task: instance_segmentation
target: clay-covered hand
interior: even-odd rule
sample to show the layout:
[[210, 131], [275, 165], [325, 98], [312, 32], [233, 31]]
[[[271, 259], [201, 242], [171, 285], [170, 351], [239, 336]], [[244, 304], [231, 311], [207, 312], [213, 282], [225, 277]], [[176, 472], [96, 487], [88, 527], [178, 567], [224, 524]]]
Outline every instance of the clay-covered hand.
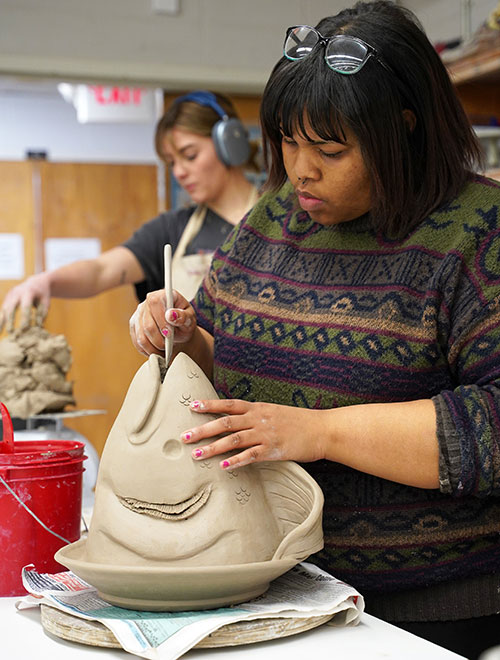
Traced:
[[194, 412], [222, 414], [220, 418], [190, 429], [182, 434], [181, 439], [186, 443], [198, 443], [222, 434], [226, 435], [207, 444], [199, 444], [192, 452], [193, 459], [202, 460], [217, 455], [237, 450], [237, 453], [221, 461], [220, 466], [224, 469], [232, 469], [258, 461], [288, 460], [307, 462], [323, 459], [325, 455], [324, 445], [327, 435], [329, 410], [314, 410], [261, 402], [229, 400], [216, 400], [194, 401], [189, 405]]
[[0, 310], [0, 333], [5, 325], [8, 332], [13, 332], [15, 325], [16, 311], [19, 307], [20, 313], [19, 325], [20, 329], [26, 329], [32, 325], [36, 325], [41, 326], [46, 316], [49, 307], [51, 294], [50, 289], [49, 275], [46, 271], [32, 276], [20, 284], [14, 287], [7, 293]]
[[138, 351], [145, 355], [155, 354], [163, 355], [165, 350], [165, 338], [169, 333], [174, 332], [174, 344], [186, 343], [190, 340], [196, 328], [196, 317], [193, 309], [187, 300], [177, 291], [173, 290], [173, 308], [167, 310], [166, 305], [165, 289], [147, 293], [146, 300], [139, 304], [129, 322], [129, 329], [132, 342]]

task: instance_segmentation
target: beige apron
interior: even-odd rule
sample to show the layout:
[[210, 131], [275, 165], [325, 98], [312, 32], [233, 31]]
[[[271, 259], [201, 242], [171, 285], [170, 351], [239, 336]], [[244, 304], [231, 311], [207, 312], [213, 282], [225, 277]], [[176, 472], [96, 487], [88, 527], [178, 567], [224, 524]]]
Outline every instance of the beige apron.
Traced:
[[199, 232], [205, 219], [207, 211], [207, 207], [203, 205], [199, 205], [191, 215], [181, 237], [172, 259], [172, 278], [173, 288], [180, 292], [188, 301], [194, 297], [202, 280], [210, 265], [213, 254], [213, 252], [187, 255], [185, 253], [187, 246], [191, 241]]
[[[190, 217], [178, 244], [172, 259], [172, 276], [173, 288], [177, 290], [189, 301], [194, 297], [202, 281], [210, 266], [213, 255], [213, 251], [199, 254], [194, 254], [186, 255], [185, 252], [187, 247], [200, 230], [206, 217], [207, 209], [206, 205], [198, 205]], [[258, 191], [254, 189], [249, 199], [249, 208], [255, 204], [258, 196]]]

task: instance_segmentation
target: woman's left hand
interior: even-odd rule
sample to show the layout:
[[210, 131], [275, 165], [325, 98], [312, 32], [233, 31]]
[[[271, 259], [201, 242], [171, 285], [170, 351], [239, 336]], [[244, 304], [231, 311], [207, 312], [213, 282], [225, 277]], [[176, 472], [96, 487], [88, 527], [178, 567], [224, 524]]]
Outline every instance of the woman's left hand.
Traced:
[[222, 434], [226, 435], [207, 444], [201, 444], [192, 451], [193, 459], [202, 460], [224, 453], [242, 449], [239, 453], [224, 459], [220, 465], [224, 470], [240, 467], [256, 461], [290, 460], [304, 462], [319, 460], [325, 456], [324, 444], [327, 438], [327, 420], [328, 410], [313, 410], [261, 402], [255, 403], [229, 399], [195, 401], [191, 403], [191, 410], [203, 413], [223, 414], [224, 416], [188, 430], [182, 434], [181, 439], [186, 443], [196, 443]]

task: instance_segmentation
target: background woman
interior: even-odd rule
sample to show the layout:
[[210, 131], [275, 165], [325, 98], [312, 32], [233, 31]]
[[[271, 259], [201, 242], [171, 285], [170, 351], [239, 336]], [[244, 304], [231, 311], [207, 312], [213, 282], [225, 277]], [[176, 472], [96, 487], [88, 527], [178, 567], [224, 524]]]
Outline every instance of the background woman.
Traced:
[[260, 107], [265, 153], [269, 153], [269, 191], [219, 249], [192, 307], [177, 294], [173, 310], [165, 310], [163, 292], [150, 295], [130, 320], [134, 344], [145, 354], [163, 350], [163, 333], [174, 331], [177, 349], [187, 351], [212, 377], [221, 400], [194, 402], [192, 410], [224, 414], [222, 418], [185, 430], [183, 441], [195, 444], [193, 460], [233, 451], [220, 465], [228, 470], [257, 460], [300, 460], [323, 488], [325, 549], [312, 559], [337, 577], [350, 582], [365, 595], [368, 611], [472, 659], [499, 641], [500, 597], [500, 270], [498, 261], [500, 186], [472, 173], [482, 154], [443, 65], [412, 13], [388, 1], [362, 2], [320, 22], [315, 28], [296, 26], [287, 31], [283, 57], [270, 76]]
[[258, 192], [245, 175], [245, 170], [258, 172], [257, 145], [249, 143], [245, 133], [235, 147], [233, 141], [225, 151], [224, 136], [213, 136], [214, 126], [225, 129], [227, 121], [236, 123], [243, 130], [231, 101], [223, 95], [205, 91], [196, 91], [176, 99], [156, 125], [155, 146], [159, 157], [167, 163], [179, 184], [189, 195], [194, 204], [188, 207], [163, 213], [144, 225], [122, 245], [104, 252], [96, 259], [78, 261], [54, 270], [34, 275], [8, 292], [0, 312], [0, 331], [8, 319], [12, 328], [17, 307], [21, 309], [21, 326], [31, 323], [33, 305], [38, 308], [37, 318], [40, 322], [47, 313], [51, 298], [87, 298], [124, 284], [135, 284], [138, 300], [143, 300], [148, 292], [163, 286], [163, 245], [171, 243], [175, 263], [174, 278], [177, 288], [190, 298], [196, 290], [209, 264], [213, 252], [256, 201]]

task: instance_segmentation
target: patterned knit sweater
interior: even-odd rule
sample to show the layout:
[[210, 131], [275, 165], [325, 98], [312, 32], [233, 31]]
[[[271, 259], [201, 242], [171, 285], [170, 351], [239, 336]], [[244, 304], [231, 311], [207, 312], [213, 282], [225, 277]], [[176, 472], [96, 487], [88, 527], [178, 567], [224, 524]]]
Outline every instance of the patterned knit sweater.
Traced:
[[323, 488], [325, 548], [310, 560], [359, 589], [367, 597], [368, 611], [390, 620], [457, 619], [500, 611], [500, 225], [500, 184], [477, 176], [456, 199], [439, 209], [402, 240], [390, 240], [372, 231], [367, 216], [329, 228], [316, 223], [297, 206], [293, 190], [288, 183], [276, 195], [266, 194], [220, 248], [196, 299], [197, 322], [215, 337], [214, 383], [220, 397], [272, 402], [314, 409], [373, 402], [390, 402], [432, 398], [437, 412], [437, 430], [440, 452], [440, 490], [425, 490], [394, 483], [325, 460], [303, 465]]

